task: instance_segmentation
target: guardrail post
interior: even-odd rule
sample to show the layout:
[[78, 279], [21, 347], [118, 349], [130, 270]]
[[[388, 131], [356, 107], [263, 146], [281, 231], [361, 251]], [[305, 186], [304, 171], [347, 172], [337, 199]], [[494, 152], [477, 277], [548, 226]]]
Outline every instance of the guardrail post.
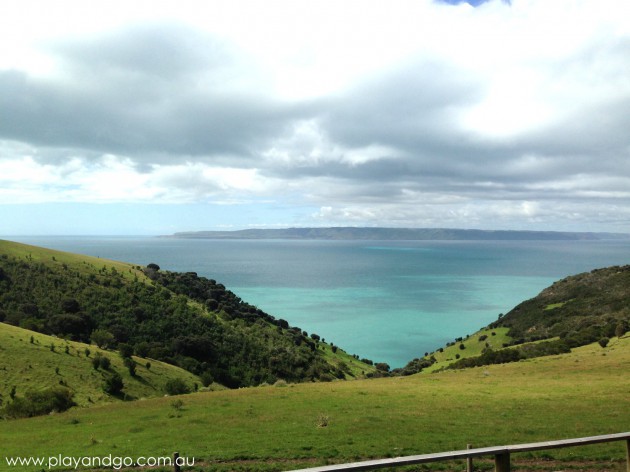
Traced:
[[627, 439], [626, 441], [626, 445], [627, 463], [627, 472], [630, 472], [630, 439]]
[[179, 463], [179, 454], [178, 452], [174, 452], [173, 457], [174, 472], [181, 472], [181, 469]]
[[507, 452], [499, 454], [495, 454], [495, 472], [510, 472], [510, 454]]
[[[473, 472], [473, 461], [472, 457], [468, 457], [467, 460], [467, 472]], [[472, 444], [467, 444], [467, 449], [472, 449]]]

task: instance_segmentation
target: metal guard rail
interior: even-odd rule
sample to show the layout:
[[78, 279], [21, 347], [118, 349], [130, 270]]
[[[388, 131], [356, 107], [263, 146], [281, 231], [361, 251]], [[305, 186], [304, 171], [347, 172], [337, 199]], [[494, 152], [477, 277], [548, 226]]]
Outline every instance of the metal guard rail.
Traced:
[[517, 453], [588, 445], [607, 442], [626, 441], [627, 471], [630, 472], [630, 432], [612, 434], [561, 440], [523, 444], [478, 448], [429, 454], [374, 460], [360, 462], [323, 466], [297, 470], [292, 472], [325, 472], [373, 470], [381, 468], [405, 466], [450, 460], [467, 459], [483, 456], [494, 456], [496, 472], [510, 472], [510, 454]]

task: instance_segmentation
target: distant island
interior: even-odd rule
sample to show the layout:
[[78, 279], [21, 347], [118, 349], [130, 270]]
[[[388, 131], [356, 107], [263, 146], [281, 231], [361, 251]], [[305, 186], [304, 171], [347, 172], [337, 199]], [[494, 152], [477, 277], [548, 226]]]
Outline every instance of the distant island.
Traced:
[[179, 232], [167, 237], [186, 239], [275, 239], [306, 240], [473, 240], [575, 240], [630, 240], [630, 234], [618, 233], [540, 231], [504, 230], [453, 229], [443, 228], [396, 228], [374, 227], [314, 227], [310, 228], [251, 229], [228, 231], [205, 231]]

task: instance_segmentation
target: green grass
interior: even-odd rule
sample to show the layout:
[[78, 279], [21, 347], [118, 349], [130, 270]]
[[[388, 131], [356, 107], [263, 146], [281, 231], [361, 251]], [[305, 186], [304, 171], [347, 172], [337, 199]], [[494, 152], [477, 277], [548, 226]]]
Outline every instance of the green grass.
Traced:
[[365, 377], [368, 373], [377, 371], [375, 367], [364, 363], [347, 353], [343, 349], [339, 348], [333, 354], [332, 345], [323, 342], [319, 343], [320, 348], [324, 354], [326, 360], [332, 364], [335, 365], [345, 372], [351, 373], [345, 377], [348, 379]]
[[544, 308], [545, 311], [549, 311], [554, 309], [563, 307], [563, 306], [571, 300], [568, 301], [549, 304]]
[[[406, 377], [252, 388], [181, 396], [183, 407], [176, 411], [171, 397], [74, 409], [62, 414], [8, 422], [0, 430], [3, 455], [39, 456], [62, 455], [79, 457], [112, 454], [117, 456], [170, 455], [175, 451], [205, 464], [205, 470], [285, 470], [327, 463], [464, 449], [469, 442], [478, 447], [568, 438], [627, 431], [630, 426], [630, 337], [613, 338], [606, 349], [596, 344], [576, 349], [570, 354], [533, 359], [516, 363]], [[513, 459], [536, 457], [570, 460], [621, 460], [625, 453], [623, 444], [614, 443], [594, 446], [545, 451], [539, 454], [516, 455]], [[0, 464], [0, 470], [17, 470], [6, 468], [6, 464]]]
[[[424, 369], [423, 372], [434, 372], [447, 366], [458, 360], [457, 355], [461, 358], [475, 357], [480, 356], [487, 343], [494, 350], [502, 349], [504, 343], [508, 343], [512, 340], [507, 334], [510, 328], [496, 328], [492, 329], [483, 329], [465, 339], [461, 342], [457, 342], [453, 345], [444, 347], [442, 352], [437, 351], [429, 355], [429, 358], [432, 354], [438, 361], [428, 368]], [[484, 341], [479, 340], [481, 336], [488, 336]], [[464, 345], [465, 349], [460, 349], [460, 344]]]
[[150, 282], [142, 270], [135, 265], [128, 263], [104, 259], [97, 257], [76, 254], [29, 245], [5, 240], [0, 240], [0, 254], [4, 254], [29, 261], [41, 263], [48, 267], [56, 268], [62, 267], [64, 264], [82, 274], [93, 274], [104, 268], [110, 271], [113, 269], [122, 275], [126, 280], [134, 280], [137, 276], [138, 280]]
[[[75, 402], [82, 406], [111, 402], [120, 402], [118, 398], [107, 395], [102, 389], [104, 378], [108, 373], [92, 368], [92, 358], [99, 353], [111, 359], [111, 371], [116, 371], [121, 374], [125, 387], [123, 391], [130, 400], [164, 395], [164, 384], [169, 380], [175, 378], [183, 378], [191, 387], [196, 383], [201, 386], [200, 380], [192, 374], [180, 368], [157, 361], [144, 359], [135, 356], [137, 377], [132, 377], [117, 351], [106, 351], [94, 346], [45, 335], [2, 323], [0, 323], [0, 399], [8, 402], [11, 389], [15, 387], [17, 396], [23, 396], [27, 390], [37, 390], [58, 385], [62, 382], [75, 393]], [[86, 348], [90, 350], [90, 357], [86, 357]], [[151, 362], [150, 368], [145, 367], [147, 362]]]

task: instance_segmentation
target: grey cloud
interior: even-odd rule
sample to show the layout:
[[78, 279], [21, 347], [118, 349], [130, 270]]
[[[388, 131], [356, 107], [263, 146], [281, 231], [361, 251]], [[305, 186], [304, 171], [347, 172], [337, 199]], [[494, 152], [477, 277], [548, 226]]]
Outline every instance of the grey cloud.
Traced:
[[231, 56], [226, 53], [224, 45], [186, 30], [161, 28], [134, 30], [82, 44], [63, 43], [55, 48], [70, 80], [37, 79], [17, 71], [0, 71], [0, 137], [46, 146], [83, 149], [126, 154], [140, 160], [147, 155], [169, 159], [175, 156], [211, 156], [219, 154], [252, 158], [252, 150], [258, 147], [302, 111], [291, 105], [282, 104], [265, 97], [264, 92], [253, 87], [241, 91], [232, 81], [255, 80], [238, 64], [239, 56], [230, 51]]
[[474, 100], [479, 98], [480, 88], [473, 80], [462, 76], [461, 72], [439, 63], [423, 61], [419, 63], [409, 64], [358, 86], [341, 99], [326, 115], [321, 123], [333, 140], [341, 142], [349, 146], [362, 146], [376, 143], [416, 151], [419, 146], [428, 151], [441, 149], [457, 136], [452, 125], [454, 112], [460, 107], [471, 104]]
[[49, 45], [47, 49], [62, 59], [66, 67], [80, 76], [108, 77], [125, 76], [137, 76], [139, 80], [150, 80], [165, 81], [167, 88], [170, 81], [211, 69], [214, 73], [230, 67], [236, 59], [229, 45], [212, 37], [184, 27], [170, 24], [154, 24], [150, 25], [139, 25], [110, 34], [106, 37], [84, 38], [79, 42], [66, 40]]
[[[416, 63], [365, 83], [325, 104], [317, 116], [323, 134], [333, 143], [356, 152], [376, 143], [393, 151], [380, 159], [359, 163], [332, 158], [274, 169], [278, 175], [300, 178], [335, 177], [337, 183], [330, 183], [322, 192], [326, 197], [355, 202], [381, 198], [404, 199], [401, 188], [418, 192], [432, 192], [492, 200], [579, 199], [588, 193], [588, 175], [594, 181], [603, 176], [626, 175], [630, 174], [630, 142], [627, 131], [630, 127], [630, 98], [600, 102], [574, 109], [563, 120], [511, 138], [479, 138], [461, 128], [456, 118], [457, 111], [481, 99], [483, 85], [454, 69], [435, 63]], [[580, 68], [588, 67], [588, 58], [578, 57], [574, 61], [586, 61]]]

